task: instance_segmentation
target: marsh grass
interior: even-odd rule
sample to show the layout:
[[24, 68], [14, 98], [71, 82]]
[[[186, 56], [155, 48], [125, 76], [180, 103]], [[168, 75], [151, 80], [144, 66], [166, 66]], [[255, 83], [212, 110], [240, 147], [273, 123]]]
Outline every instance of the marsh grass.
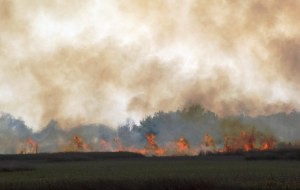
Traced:
[[62, 189], [67, 190], [75, 190], [79, 189], [90, 190], [94, 189], [113, 190], [121, 189], [130, 190], [144, 189], [157, 190], [180, 190], [184, 189], [199, 190], [233, 190], [237, 189], [252, 190], [268, 189], [289, 190], [296, 190], [300, 189], [300, 162], [287, 160], [264, 160], [246, 161], [243, 157], [237, 156], [217, 156], [195, 157], [174, 157], [160, 158], [154, 157], [150, 158], [140, 157], [108, 157], [97, 159], [94, 156], [86, 155], [84, 161], [75, 156], [73, 161], [68, 155], [63, 155], [64, 159], [23, 160], [11, 161], [1, 161], [0, 168], [9, 168], [8, 165], [11, 164], [11, 172], [4, 171], [0, 172], [0, 189], [11, 190], [15, 190], [19, 189], [26, 190], [44, 189], [58, 190]]

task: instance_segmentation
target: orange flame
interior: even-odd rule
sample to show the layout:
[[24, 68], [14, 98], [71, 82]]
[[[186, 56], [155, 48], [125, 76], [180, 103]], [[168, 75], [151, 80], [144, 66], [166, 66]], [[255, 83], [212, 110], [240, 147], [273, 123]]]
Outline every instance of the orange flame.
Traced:
[[145, 147], [146, 153], [148, 153], [156, 155], [161, 156], [165, 154], [165, 150], [159, 147], [155, 141], [156, 136], [152, 133], [148, 134], [145, 135], [145, 136], [148, 142], [148, 143]]
[[157, 148], [158, 146], [155, 141], [155, 137], [157, 137], [152, 133], [150, 134], [146, 134], [146, 138], [148, 142], [148, 144], [152, 147]]
[[23, 143], [21, 148], [18, 152], [20, 153], [18, 154], [34, 154], [38, 153], [38, 147], [39, 149], [38, 143], [31, 138], [30, 137]]
[[[221, 151], [216, 149], [216, 144], [214, 138], [208, 134], [205, 134], [200, 146], [196, 147], [190, 147], [188, 140], [181, 136], [177, 141], [169, 142], [165, 147], [161, 147], [157, 144], [156, 139], [156, 135], [153, 133], [146, 134], [145, 137], [148, 143], [142, 148], [137, 148], [132, 145], [130, 147], [123, 145], [118, 137], [114, 138], [111, 142], [104, 139], [93, 141], [94, 142], [99, 142], [97, 150], [104, 151], [126, 151], [139, 153], [145, 155], [153, 155], [157, 156], [172, 155], [192, 155], [205, 154], [208, 152], [223, 152], [248, 151], [255, 150], [262, 151], [269, 150], [275, 148], [276, 139], [273, 137], [267, 136], [259, 132], [254, 133], [254, 131], [251, 132], [247, 131], [243, 131], [238, 135], [232, 136], [224, 135], [224, 147]], [[83, 138], [75, 134], [72, 138], [68, 146], [65, 147], [65, 151], [91, 151], [90, 145], [86, 144]], [[21, 143], [18, 152], [22, 154], [30, 154], [37, 153], [39, 147], [38, 143], [31, 138], [27, 138], [25, 142]]]
[[264, 150], [269, 150], [270, 148], [270, 144], [266, 143], [263, 144], [261, 149]]
[[36, 154], [38, 151], [38, 143], [31, 138], [28, 138], [26, 142], [27, 142], [27, 143], [31, 148], [30, 149], [30, 153], [32, 153]]
[[223, 152], [232, 152], [240, 150], [249, 151], [255, 149], [255, 144], [256, 138], [254, 134], [254, 131], [250, 132], [252, 133], [246, 132], [242, 132], [241, 131], [240, 136], [225, 136], [224, 139], [224, 147]]
[[275, 143], [275, 139], [272, 137], [270, 138], [265, 139], [261, 146], [261, 150], [269, 150], [273, 148], [274, 148]]
[[243, 143], [243, 147], [244, 151], [250, 151], [254, 149], [255, 137], [253, 131], [251, 134], [246, 132], [241, 132], [241, 137], [244, 144]]
[[180, 137], [176, 144], [178, 149], [178, 152], [181, 153], [186, 153], [189, 149], [190, 148], [189, 145], [188, 141], [184, 138], [182, 137]]
[[73, 138], [74, 142], [77, 147], [77, 148], [85, 150], [89, 150], [89, 146], [86, 144], [82, 138], [78, 136], [74, 136]]

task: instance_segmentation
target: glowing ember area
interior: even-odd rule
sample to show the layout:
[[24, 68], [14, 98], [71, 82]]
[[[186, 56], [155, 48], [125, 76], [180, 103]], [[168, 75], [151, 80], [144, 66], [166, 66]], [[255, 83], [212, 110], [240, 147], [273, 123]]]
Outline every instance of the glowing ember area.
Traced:
[[179, 154], [180, 153], [184, 153], [188, 151], [189, 149], [189, 144], [187, 140], [184, 138], [182, 137], [181, 136], [176, 144], [178, 149]]

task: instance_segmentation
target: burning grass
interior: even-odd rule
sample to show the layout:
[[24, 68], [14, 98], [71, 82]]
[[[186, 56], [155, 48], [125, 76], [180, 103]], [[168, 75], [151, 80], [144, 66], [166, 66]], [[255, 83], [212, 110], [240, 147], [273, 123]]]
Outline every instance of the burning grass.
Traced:
[[200, 154], [245, 152], [260, 151], [264, 152], [282, 147], [282, 143], [289, 144], [289, 148], [294, 147], [300, 147], [297, 141], [298, 137], [288, 138], [292, 134], [297, 134], [297, 130], [281, 130], [281, 132], [289, 132], [286, 135], [280, 134], [270, 128], [276, 125], [275, 120], [279, 122], [280, 126], [288, 126], [287, 121], [295, 121], [288, 124], [295, 127], [292, 129], [297, 129], [295, 125], [298, 121], [300, 113], [294, 114], [279, 114], [271, 116], [265, 116], [254, 118], [245, 115], [241, 116], [231, 116], [220, 118], [214, 113], [199, 106], [195, 106], [180, 111], [172, 112], [158, 112], [153, 115], [147, 117], [138, 124], [131, 122], [126, 123], [118, 128], [116, 130], [100, 124], [91, 124], [76, 126], [69, 129], [64, 129], [58, 122], [52, 121], [41, 131], [34, 133], [28, 129], [25, 124], [9, 115], [4, 115], [0, 117], [2, 124], [0, 128], [6, 131], [2, 134], [10, 134], [9, 138], [4, 135], [2, 138], [3, 144], [1, 151], [4, 154], [13, 154], [17, 153], [24, 154], [49, 153], [62, 152], [118, 152], [122, 151], [142, 154], [146, 156], [194, 156]]
[[[243, 153], [252, 152], [256, 152], [259, 156], [259, 152], [265, 152], [272, 151], [276, 150], [276, 139], [272, 136], [266, 136], [253, 130], [251, 131], [241, 131], [239, 135], [224, 135], [224, 143], [223, 147], [217, 147], [214, 139], [212, 135], [206, 134], [204, 135], [203, 140], [197, 147], [191, 147], [189, 141], [185, 137], [180, 137], [172, 142], [168, 143], [161, 147], [156, 141], [156, 135], [153, 133], [146, 133], [144, 138], [148, 141], [143, 148], [135, 148], [135, 146], [130, 146], [130, 147], [123, 145], [119, 138], [114, 138], [112, 142], [102, 139], [99, 140], [99, 147], [102, 147], [100, 152], [104, 151], [113, 153], [114, 152], [128, 152], [145, 155], [146, 156], [195, 156], [201, 154], [216, 154], [221, 153], [234, 154], [239, 152]], [[93, 150], [89, 144], [85, 142], [83, 138], [78, 135], [74, 135], [69, 142], [69, 144], [64, 147], [63, 152], [93, 152]], [[38, 143], [29, 137], [26, 142], [27, 148], [19, 154], [38, 154]]]

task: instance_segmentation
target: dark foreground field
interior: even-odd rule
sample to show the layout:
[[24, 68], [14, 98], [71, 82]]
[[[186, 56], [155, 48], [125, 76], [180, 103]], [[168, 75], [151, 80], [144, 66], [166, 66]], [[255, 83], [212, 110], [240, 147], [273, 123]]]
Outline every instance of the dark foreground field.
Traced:
[[13, 155], [0, 156], [0, 189], [10, 190], [15, 189], [29, 190], [42, 189], [57, 190], [55, 189], [73, 190], [86, 189], [105, 189], [109, 190], [118, 189], [136, 190], [141, 189], [147, 189], [160, 190], [165, 189], [172, 190], [193, 189], [198, 190], [202, 189], [206, 190], [217, 189], [251, 189], [255, 190], [264, 189], [300, 189], [300, 162], [295, 160], [247, 160], [243, 156], [233, 155], [215, 155], [195, 157], [183, 157], [147, 158], [136, 154], [124, 153], [71, 153], [67, 154], [57, 154], [23, 155], [19, 156]]

